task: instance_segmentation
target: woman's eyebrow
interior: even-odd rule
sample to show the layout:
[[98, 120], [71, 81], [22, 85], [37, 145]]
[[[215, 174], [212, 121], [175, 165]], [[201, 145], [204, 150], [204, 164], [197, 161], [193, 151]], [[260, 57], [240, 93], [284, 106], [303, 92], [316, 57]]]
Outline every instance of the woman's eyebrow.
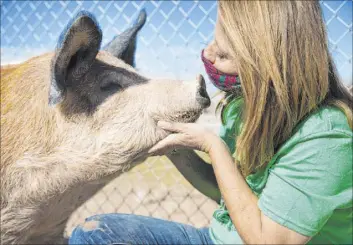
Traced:
[[215, 38], [214, 42], [219, 53], [222, 53], [222, 55], [228, 56], [227, 52], [223, 51], [225, 50], [221, 48], [220, 47], [217, 41], [216, 40]]

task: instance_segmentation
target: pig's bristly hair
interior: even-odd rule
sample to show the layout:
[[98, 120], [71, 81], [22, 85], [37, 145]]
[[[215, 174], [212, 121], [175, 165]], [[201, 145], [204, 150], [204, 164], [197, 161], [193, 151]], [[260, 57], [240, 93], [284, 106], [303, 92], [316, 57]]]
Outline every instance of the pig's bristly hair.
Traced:
[[[53, 106], [63, 101], [66, 93], [66, 86], [69, 85], [66, 81], [71, 62], [74, 66], [74, 69], [72, 69], [71, 74], [75, 74], [76, 77], [84, 75], [88, 70], [92, 64], [100, 48], [102, 37], [102, 32], [97, 21], [93, 15], [86, 11], [81, 11], [73, 18], [69, 22], [60, 36], [57, 44], [55, 56], [52, 60], [51, 67], [51, 85], [49, 93], [49, 105]], [[81, 62], [74, 62], [77, 58]], [[84, 35], [77, 35], [79, 34], [86, 34]]]
[[86, 16], [90, 18], [94, 23], [97, 27], [98, 31], [102, 34], [102, 30], [95, 16], [91, 13], [87, 11], [83, 10], [81, 11], [79, 11], [75, 16], [71, 18], [59, 36], [56, 47], [56, 49], [60, 49], [61, 48], [64, 41], [67, 33], [68, 33], [68, 31], [74, 23], [75, 21], [81, 17]]

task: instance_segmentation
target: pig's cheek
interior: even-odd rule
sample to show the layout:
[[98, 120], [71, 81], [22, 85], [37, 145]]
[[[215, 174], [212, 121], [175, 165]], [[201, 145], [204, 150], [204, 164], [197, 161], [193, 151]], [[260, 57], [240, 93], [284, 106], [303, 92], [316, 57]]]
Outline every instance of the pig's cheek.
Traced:
[[159, 129], [161, 133], [162, 138], [164, 138], [171, 134], [172, 132], [162, 129]]
[[154, 136], [153, 138], [157, 141], [158, 141], [164, 138], [168, 135], [168, 132], [167, 132], [159, 127], [158, 128], [157, 123], [155, 123], [154, 128]]

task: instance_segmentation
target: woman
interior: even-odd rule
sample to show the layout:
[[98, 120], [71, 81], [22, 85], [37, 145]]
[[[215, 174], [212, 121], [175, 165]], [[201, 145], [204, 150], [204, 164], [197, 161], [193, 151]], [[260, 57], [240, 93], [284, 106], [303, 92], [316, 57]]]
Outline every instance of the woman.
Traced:
[[[352, 243], [352, 107], [352, 97], [339, 80], [328, 50], [326, 34], [319, 3], [315, 1], [220, 1], [215, 32], [215, 40], [205, 50], [202, 57], [208, 74], [215, 85], [226, 92], [225, 101], [221, 104], [223, 125], [219, 137], [194, 124], [158, 122], [162, 129], [174, 132], [151, 149], [150, 153], [161, 154], [171, 148], [180, 149], [168, 155], [183, 175], [199, 190], [216, 200], [222, 196], [219, 208], [215, 211], [209, 228], [197, 229], [187, 225], [142, 216], [113, 214], [95, 216], [88, 219], [83, 227], [77, 227], [70, 238], [70, 243], [112, 244], [237, 244], [242, 243], [259, 244]], [[213, 166], [205, 164], [190, 148], [208, 152]]]

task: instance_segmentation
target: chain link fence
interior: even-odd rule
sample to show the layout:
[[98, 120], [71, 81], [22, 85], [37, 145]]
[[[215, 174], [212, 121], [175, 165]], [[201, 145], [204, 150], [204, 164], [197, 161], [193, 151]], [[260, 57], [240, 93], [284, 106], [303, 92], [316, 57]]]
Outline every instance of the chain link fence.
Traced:
[[[58, 37], [68, 21], [80, 10], [86, 10], [92, 12], [100, 23], [103, 33], [103, 45], [130, 26], [142, 8], [146, 9], [148, 17], [145, 27], [141, 31], [138, 37], [136, 60], [137, 69], [144, 75], [149, 76], [167, 77], [177, 79], [190, 79], [199, 73], [204, 73], [200, 58], [200, 51], [213, 37], [213, 29], [216, 18], [217, 3], [213, 1], [1, 1], [1, 64], [18, 63], [29, 58], [54, 49]], [[77, 210], [71, 217], [67, 227], [67, 234], [71, 233], [73, 227], [84, 220], [84, 218], [94, 214], [115, 212], [122, 213], [131, 213], [156, 217], [191, 224], [199, 227], [208, 225], [211, 215], [217, 204], [194, 189], [180, 174], [169, 160], [165, 157], [155, 157], [149, 159], [129, 172], [122, 175], [110, 183]], [[352, 1], [321, 1], [329, 36], [330, 48], [343, 82], [347, 85], [352, 84]], [[201, 119], [205, 123], [218, 126], [212, 107]], [[210, 84], [207, 88], [211, 94], [215, 92]]]

